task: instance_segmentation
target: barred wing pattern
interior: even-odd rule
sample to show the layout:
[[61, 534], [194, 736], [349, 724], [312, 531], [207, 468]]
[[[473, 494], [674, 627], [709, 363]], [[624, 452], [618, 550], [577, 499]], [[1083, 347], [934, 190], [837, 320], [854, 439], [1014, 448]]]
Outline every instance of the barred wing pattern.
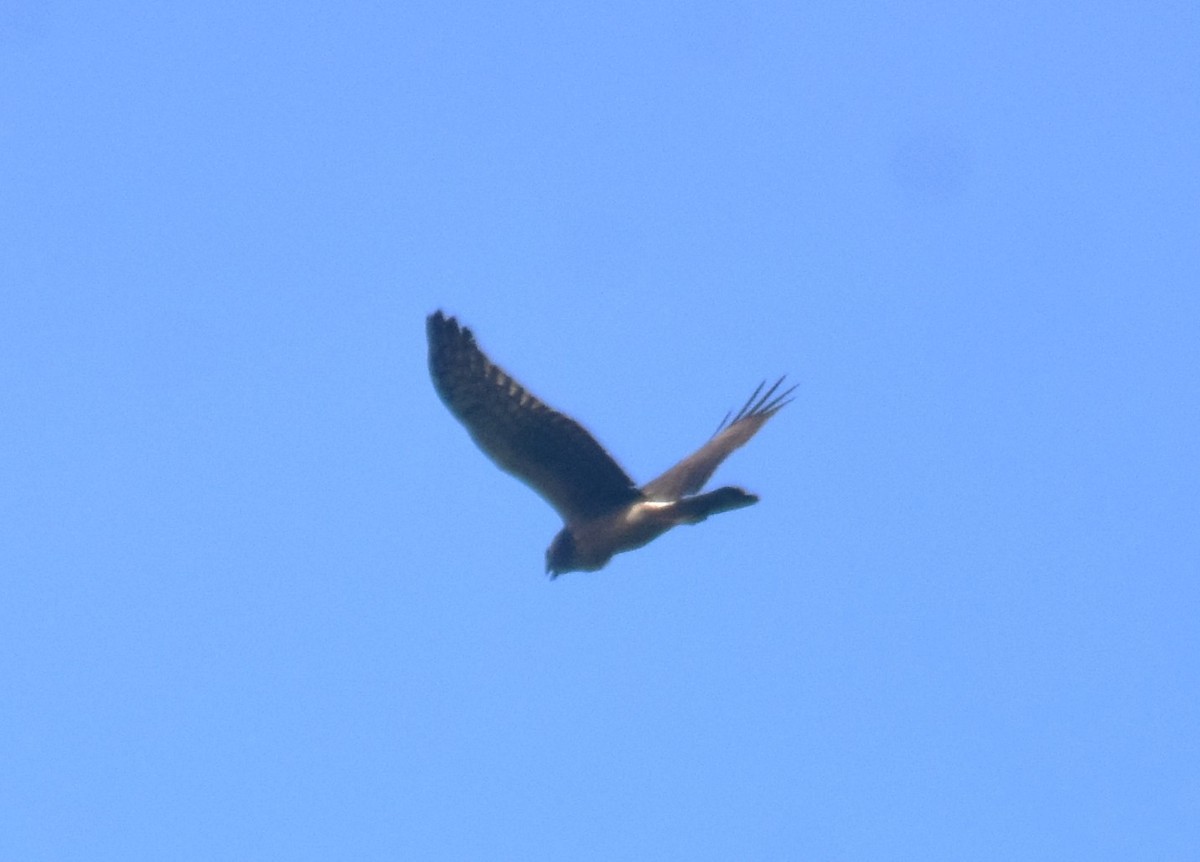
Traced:
[[440, 398], [462, 423], [478, 446], [499, 466], [525, 483], [552, 505], [567, 524], [588, 519], [643, 498], [631, 479], [586, 429], [577, 422], [538, 400], [480, 350], [470, 329], [438, 311], [427, 318], [430, 374]]

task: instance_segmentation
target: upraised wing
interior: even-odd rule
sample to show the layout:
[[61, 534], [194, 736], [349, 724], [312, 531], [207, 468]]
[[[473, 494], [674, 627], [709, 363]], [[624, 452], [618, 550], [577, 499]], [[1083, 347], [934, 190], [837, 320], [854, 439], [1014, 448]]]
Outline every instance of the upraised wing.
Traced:
[[780, 394], [775, 394], [783, 382], [783, 376], [761, 396], [766, 381], [759, 385], [743, 407], [736, 415], [727, 414], [710, 440], [698, 450], [643, 487], [642, 492], [649, 499], [659, 501], [672, 501], [699, 492], [723, 460], [736, 449], [743, 445], [776, 413], [790, 402], [790, 396], [796, 387], [792, 386]]
[[430, 372], [435, 388], [445, 404], [466, 428], [475, 442], [496, 464], [528, 485], [554, 507], [566, 523], [592, 517], [641, 498], [641, 493], [621, 467], [580, 424], [543, 403], [487, 358], [477, 345], [473, 333], [439, 310], [427, 318]]

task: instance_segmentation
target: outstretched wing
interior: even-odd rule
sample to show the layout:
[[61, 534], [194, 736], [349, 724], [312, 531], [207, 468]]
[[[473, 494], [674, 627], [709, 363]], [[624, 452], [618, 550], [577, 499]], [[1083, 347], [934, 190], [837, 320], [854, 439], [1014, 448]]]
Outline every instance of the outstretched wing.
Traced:
[[699, 492], [723, 460], [736, 449], [745, 444], [762, 426], [767, 420], [790, 402], [789, 397], [796, 387], [792, 387], [777, 395], [776, 391], [784, 381], [782, 377], [760, 397], [765, 383], [760, 384], [740, 411], [731, 418], [728, 413], [710, 440], [698, 450], [643, 487], [643, 494], [649, 499], [659, 501], [672, 501]]
[[527, 484], [555, 508], [567, 523], [595, 516], [640, 498], [641, 494], [621, 467], [580, 424], [544, 404], [488, 359], [477, 345], [472, 332], [438, 310], [427, 318], [430, 374], [439, 396], [479, 446], [499, 466]]

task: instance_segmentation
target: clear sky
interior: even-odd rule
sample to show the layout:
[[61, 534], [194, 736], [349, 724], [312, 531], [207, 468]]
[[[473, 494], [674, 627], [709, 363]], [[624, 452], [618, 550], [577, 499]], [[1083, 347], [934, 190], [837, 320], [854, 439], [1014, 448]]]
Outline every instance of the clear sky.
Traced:
[[[1200, 858], [1200, 19], [1196, 3], [777, 3], [69, 3], [13, 0], [0, 8], [0, 858], [16, 860], [484, 859], [1189, 860]], [[715, 476], [761, 494], [759, 505], [678, 530], [596, 573], [546, 579], [542, 554], [559, 525], [550, 507], [487, 461], [436, 398], [427, 375], [423, 317], [438, 307], [461, 318], [497, 361], [547, 401], [585, 422], [634, 477], [646, 481], [698, 445], [761, 379], [789, 373], [797, 398]]]

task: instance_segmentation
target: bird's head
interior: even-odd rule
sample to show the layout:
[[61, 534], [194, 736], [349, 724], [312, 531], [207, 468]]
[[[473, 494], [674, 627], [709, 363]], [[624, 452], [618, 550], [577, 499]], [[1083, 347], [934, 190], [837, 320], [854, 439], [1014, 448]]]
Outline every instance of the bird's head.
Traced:
[[604, 567], [611, 558], [611, 554], [598, 558], [581, 557], [575, 537], [568, 527], [564, 527], [554, 538], [546, 552], [546, 572], [553, 578], [570, 571], [596, 571]]
[[546, 552], [546, 572], [553, 578], [577, 568], [576, 561], [576, 548], [574, 538], [569, 529], [564, 527], [554, 538]]

